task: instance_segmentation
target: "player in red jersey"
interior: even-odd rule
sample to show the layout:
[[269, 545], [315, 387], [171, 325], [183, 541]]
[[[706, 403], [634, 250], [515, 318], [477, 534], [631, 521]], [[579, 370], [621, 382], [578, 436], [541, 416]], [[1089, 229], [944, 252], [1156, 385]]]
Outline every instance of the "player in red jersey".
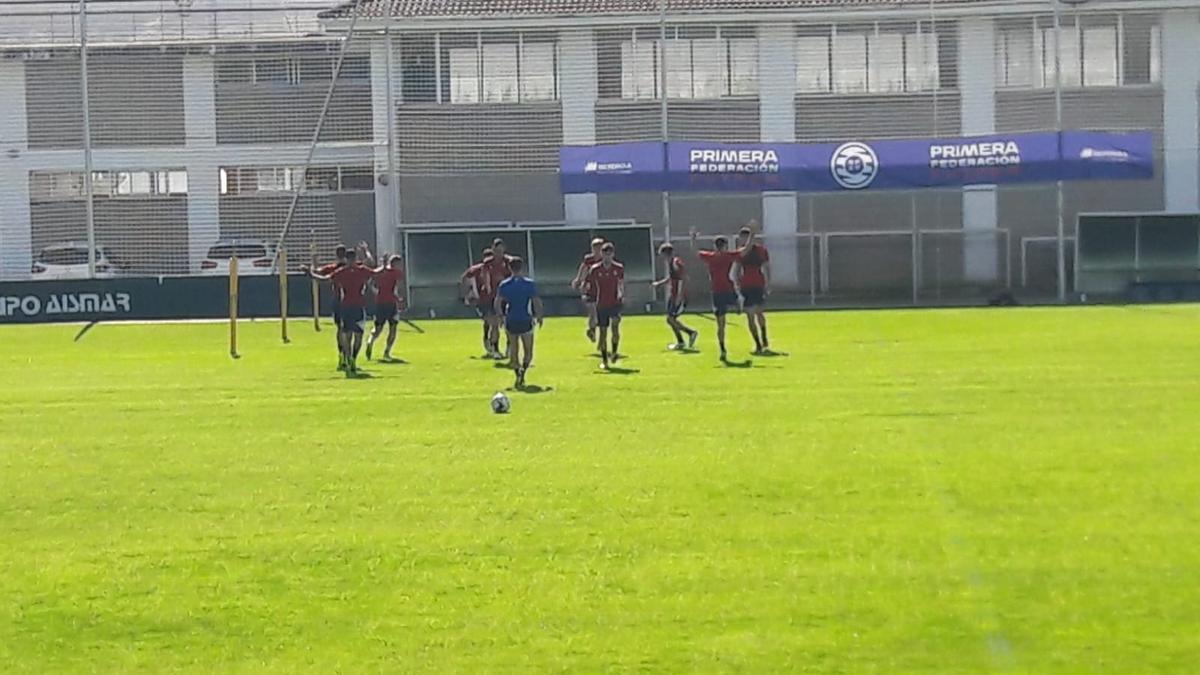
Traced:
[[396, 340], [400, 311], [404, 308], [405, 301], [403, 289], [405, 278], [402, 266], [402, 258], [398, 255], [392, 255], [388, 260], [388, 265], [373, 270], [374, 282], [377, 290], [374, 319], [374, 329], [367, 341], [366, 350], [366, 358], [371, 361], [373, 345], [382, 333], [385, 323], [388, 328], [388, 336], [383, 359], [389, 362], [392, 358], [391, 352]]
[[[331, 305], [331, 313], [336, 329], [335, 336], [339, 359], [339, 371], [345, 368], [344, 354], [341, 348], [340, 325], [340, 313], [341, 301], [340, 292], [335, 284], [331, 283], [330, 287], [332, 300]], [[346, 265], [347, 248], [343, 245], [338, 245], [335, 250], [335, 261], [317, 268], [316, 273], [327, 278], [337, 270]]]
[[586, 278], [592, 266], [600, 262], [602, 258], [601, 249], [605, 243], [604, 239], [598, 237], [591, 240], [591, 251], [585, 255], [574, 279], [571, 284], [572, 288], [580, 291], [588, 319], [587, 337], [590, 343], [595, 340], [595, 331], [597, 322], [596, 311], [596, 300], [595, 289], [586, 284]]
[[[485, 264], [485, 269], [492, 294], [493, 301], [497, 290], [502, 282], [512, 276], [511, 262], [515, 259], [506, 253], [506, 247], [502, 238], [495, 238], [492, 243], [491, 249], [492, 255], [491, 261]], [[500, 339], [502, 334], [507, 334], [500, 329], [504, 318], [493, 310], [490, 315], [491, 322], [489, 355], [496, 360], [502, 360], [508, 348], [502, 352], [500, 346]]]
[[[673, 246], [669, 243], [665, 243], [660, 246], [658, 253], [666, 267], [667, 276], [651, 283], [652, 287], [656, 289], [663, 286], [668, 286], [668, 295], [666, 320], [677, 340], [667, 348], [674, 350], [694, 349], [698, 335], [697, 331], [684, 325], [679, 318], [687, 307], [686, 270], [684, 261], [675, 254]], [[686, 345], [683, 337], [684, 333], [688, 335]]]
[[612, 335], [612, 343], [611, 362], [615, 363], [619, 358], [620, 326], [624, 295], [624, 265], [615, 261], [615, 246], [610, 242], [606, 242], [601, 248], [602, 260], [590, 268], [586, 281], [596, 292], [597, 300], [596, 305], [598, 334], [598, 346], [601, 356], [601, 368], [607, 371], [610, 361], [610, 354], [608, 350], [608, 334], [611, 325]]
[[336, 270], [330, 275], [324, 275], [304, 268], [312, 278], [320, 280], [333, 280], [341, 296], [339, 337], [348, 377], [357, 374], [356, 357], [361, 348], [363, 331], [362, 323], [365, 318], [366, 289], [373, 276], [373, 270], [357, 261], [357, 251], [348, 251], [346, 255], [346, 265]]
[[747, 316], [750, 332], [756, 344], [755, 354], [769, 353], [770, 349], [764, 310], [766, 299], [770, 292], [769, 253], [763, 245], [756, 242], [754, 232], [749, 226], [739, 231], [734, 274]]
[[478, 315], [483, 321], [483, 333], [482, 338], [485, 349], [485, 357], [493, 358], [495, 353], [493, 348], [494, 314], [494, 305], [495, 289], [490, 283], [490, 275], [486, 272], [493, 256], [492, 249], [487, 247], [482, 250], [480, 261], [467, 268], [460, 278], [460, 284], [462, 285], [464, 302], [475, 307]]
[[[714, 240], [714, 250], [698, 250], [698, 254], [707, 268], [710, 279], [713, 310], [717, 326], [717, 336], [719, 344], [721, 361], [727, 361], [726, 336], [727, 315], [731, 307], [736, 310], [738, 305], [738, 294], [734, 283], [733, 270], [737, 257], [734, 253], [729, 251], [728, 238], [718, 235]], [[696, 249], [697, 232], [692, 230], [691, 235], [692, 249]]]

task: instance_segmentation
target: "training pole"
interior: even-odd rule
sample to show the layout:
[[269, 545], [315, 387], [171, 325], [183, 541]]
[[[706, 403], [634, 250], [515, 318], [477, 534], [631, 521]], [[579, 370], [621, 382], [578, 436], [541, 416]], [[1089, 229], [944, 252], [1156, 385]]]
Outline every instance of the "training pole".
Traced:
[[290, 342], [288, 335], [288, 286], [287, 255], [285, 249], [279, 249], [279, 287], [281, 326], [281, 336], [282, 342], [286, 344]]
[[239, 294], [238, 283], [238, 258], [236, 256], [230, 258], [229, 269], [229, 306], [230, 328], [230, 355], [234, 358], [238, 358], [237, 344], [237, 327]]

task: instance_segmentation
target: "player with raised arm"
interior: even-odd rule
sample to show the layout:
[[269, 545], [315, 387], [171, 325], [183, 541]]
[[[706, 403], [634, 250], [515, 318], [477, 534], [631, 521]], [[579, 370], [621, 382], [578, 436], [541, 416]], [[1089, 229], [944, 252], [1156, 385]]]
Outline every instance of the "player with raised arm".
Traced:
[[391, 352], [396, 340], [400, 312], [404, 305], [404, 275], [401, 256], [393, 255], [388, 258], [387, 267], [382, 266], [372, 271], [377, 290], [373, 332], [367, 340], [366, 351], [366, 359], [371, 361], [373, 345], [382, 333], [385, 323], [389, 330], [383, 360], [392, 360]]
[[348, 377], [357, 374], [356, 358], [361, 348], [363, 331], [362, 323], [365, 318], [366, 288], [373, 275], [373, 270], [357, 261], [357, 251], [348, 251], [346, 255], [346, 265], [336, 270], [331, 275], [324, 275], [302, 267], [312, 278], [320, 280], [332, 280], [336, 286], [341, 298], [339, 328], [339, 344], [341, 348]]
[[506, 331], [508, 335], [509, 361], [516, 377], [514, 388], [521, 389], [525, 384], [525, 376], [532, 363], [534, 350], [534, 324], [540, 327], [543, 322], [543, 306], [534, 281], [523, 274], [524, 262], [520, 257], [514, 257], [509, 260], [509, 265], [512, 275], [499, 285], [494, 303], [497, 314], [503, 313]]
[[[675, 342], [667, 348], [673, 350], [693, 349], [699, 332], [684, 325], [679, 318], [687, 307], [686, 270], [684, 261], [675, 254], [673, 246], [668, 242], [661, 245], [658, 252], [666, 267], [667, 275], [662, 279], [652, 282], [651, 286], [656, 289], [663, 286], [668, 286], [668, 294], [666, 320], [675, 335]], [[689, 335], [685, 345], [683, 334]]]
[[608, 334], [611, 326], [612, 340], [611, 362], [615, 363], [620, 357], [619, 350], [621, 314], [624, 300], [624, 265], [615, 261], [615, 247], [612, 242], [606, 242], [601, 249], [602, 258], [600, 262], [592, 266], [587, 275], [587, 281], [596, 292], [597, 298], [596, 304], [598, 335], [598, 347], [601, 357], [601, 369], [608, 370], [610, 362], [610, 353], [608, 349]]
[[595, 289], [587, 285], [586, 278], [592, 266], [601, 261], [601, 249], [606, 241], [602, 238], [598, 237], [591, 240], [590, 252], [584, 256], [576, 275], [571, 284], [572, 288], [580, 291], [582, 299], [588, 319], [588, 327], [586, 333], [589, 343], [594, 341], [597, 322], [596, 311], [596, 300]]
[[745, 227], [739, 233], [733, 276], [740, 294], [747, 317], [749, 329], [756, 346], [755, 355], [769, 354], [770, 348], [764, 311], [766, 299], [770, 292], [769, 252], [763, 245], [756, 242], [754, 231], [749, 227]]
[[493, 317], [495, 313], [494, 304], [495, 292], [490, 283], [490, 275], [486, 272], [493, 256], [491, 247], [485, 247], [482, 251], [481, 260], [467, 268], [460, 278], [460, 283], [463, 293], [464, 302], [469, 306], [473, 305], [483, 322], [483, 334], [482, 338], [486, 358], [494, 358], [493, 341]]
[[[338, 370], [344, 370], [346, 366], [343, 351], [341, 347], [340, 324], [340, 313], [341, 301], [340, 292], [335, 284], [330, 283], [331, 297], [331, 314], [336, 328], [335, 337], [339, 360]], [[338, 245], [335, 250], [335, 260], [316, 269], [316, 273], [321, 276], [327, 278], [337, 270], [346, 265], [347, 247], [343, 245]]]
[[[734, 284], [733, 270], [737, 256], [729, 250], [728, 238], [718, 235], [714, 240], [714, 250], [697, 250], [702, 262], [706, 265], [710, 279], [713, 310], [716, 322], [721, 361], [727, 361], [726, 335], [727, 315], [731, 307], [736, 311], [738, 304], [738, 293]], [[693, 229], [691, 233], [692, 249], [696, 250], [697, 231]]]

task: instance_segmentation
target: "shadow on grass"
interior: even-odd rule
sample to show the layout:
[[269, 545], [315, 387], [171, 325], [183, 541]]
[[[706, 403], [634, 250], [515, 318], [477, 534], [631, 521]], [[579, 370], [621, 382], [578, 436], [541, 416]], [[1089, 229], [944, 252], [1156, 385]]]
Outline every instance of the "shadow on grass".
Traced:
[[721, 366], [725, 368], [743, 369], [747, 369], [755, 367], [752, 360], [747, 359], [739, 362], [726, 360], [721, 362]]
[[509, 391], [515, 391], [520, 393], [533, 395], [551, 392], [554, 391], [554, 387], [543, 387], [539, 385], [531, 384], [526, 384], [520, 387], [509, 388]]
[[84, 325], [74, 338], [74, 342], [78, 342], [94, 327], [99, 323], [99, 320], [94, 320]]
[[606, 375], [632, 375], [640, 373], [640, 369], [633, 369], [610, 365], [606, 371], [602, 369], [597, 371], [597, 374]]
[[756, 353], [755, 352], [754, 356], [762, 358], [777, 358], [788, 357], [791, 355], [789, 353], [785, 352], [770, 350], [760, 352]]
[[421, 327], [412, 321], [407, 319], [401, 319], [402, 323], [412, 329], [412, 332], [419, 334], [424, 334], [425, 332]]
[[409, 365], [409, 362], [403, 359], [392, 357], [394, 358], [386, 358], [375, 361], [376, 365]]
[[348, 373], [345, 375], [345, 379], [354, 380], [361, 380], [372, 379], [375, 377], [371, 373], [363, 371], [359, 371], [352, 373]]

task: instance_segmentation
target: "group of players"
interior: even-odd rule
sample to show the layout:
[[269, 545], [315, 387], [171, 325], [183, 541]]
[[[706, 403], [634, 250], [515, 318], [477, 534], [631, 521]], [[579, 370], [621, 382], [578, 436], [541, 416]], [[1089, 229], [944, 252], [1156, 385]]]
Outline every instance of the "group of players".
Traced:
[[[475, 306], [483, 322], [482, 340], [486, 358], [508, 361], [516, 376], [516, 388], [522, 388], [534, 355], [534, 327], [543, 325], [544, 309], [535, 281], [525, 274], [525, 263], [520, 257], [507, 254], [504, 240], [497, 238], [460, 277], [464, 301]], [[333, 285], [335, 323], [338, 328], [339, 369], [352, 376], [358, 372], [357, 359], [362, 347], [368, 285], [376, 286], [374, 328], [366, 343], [366, 359], [371, 360], [373, 346], [386, 326], [389, 330], [383, 359], [391, 360], [400, 312], [405, 308], [404, 276], [399, 255], [390, 255], [386, 264], [377, 268], [364, 242], [354, 249], [338, 246], [335, 261], [317, 269], [304, 269], [313, 279], [330, 281]], [[764, 310], [770, 282], [769, 250], [756, 240], [753, 228], [742, 228], [733, 249], [725, 236], [715, 237], [713, 249], [696, 250], [697, 236], [693, 230], [690, 244], [705, 265], [709, 276], [721, 361], [727, 361], [726, 321], [729, 311], [745, 311], [757, 356], [770, 351]], [[615, 244], [596, 237], [570, 285], [579, 292], [588, 316], [587, 337], [597, 345], [601, 370], [607, 370], [620, 359], [621, 321], [626, 296], [624, 265], [616, 259]], [[700, 334], [681, 321], [688, 304], [688, 276], [685, 263], [668, 242], [657, 249], [667, 275], [651, 283], [654, 289], [667, 287], [666, 321], [676, 340], [668, 347], [673, 350], [693, 350]], [[501, 351], [501, 336], [507, 336], [507, 350]]]

